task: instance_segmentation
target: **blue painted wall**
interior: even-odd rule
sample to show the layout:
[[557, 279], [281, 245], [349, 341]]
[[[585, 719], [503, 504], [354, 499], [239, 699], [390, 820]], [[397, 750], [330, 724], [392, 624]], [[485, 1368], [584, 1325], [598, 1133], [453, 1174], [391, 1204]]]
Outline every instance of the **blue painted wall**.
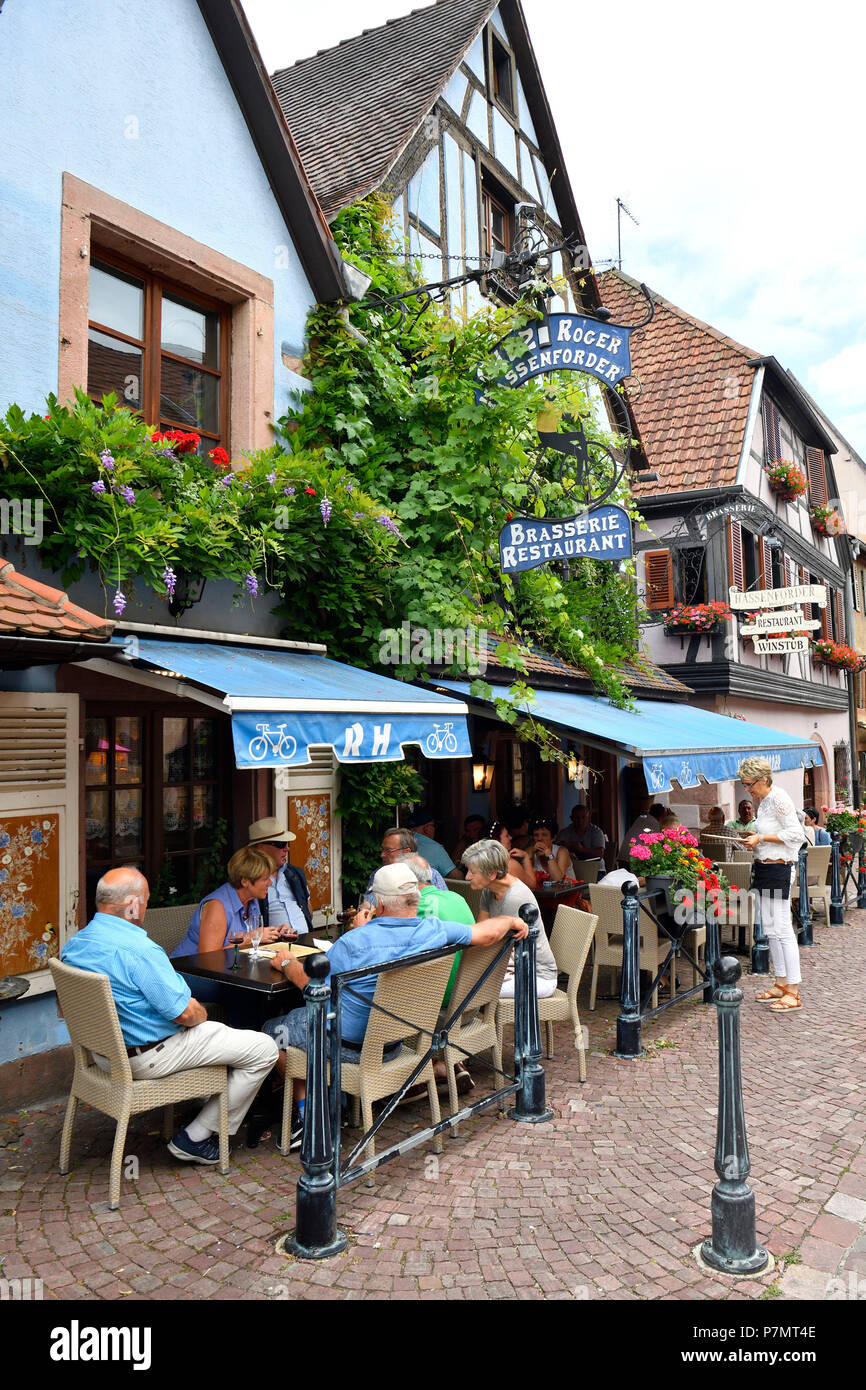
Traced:
[[58, 388], [58, 302], [62, 172], [66, 171], [268, 277], [275, 283], [275, 414], [285, 411], [288, 391], [301, 383], [281, 362], [281, 343], [300, 348], [312, 295], [239, 108], [195, 0], [7, 0], [0, 11], [0, 373], [0, 407], [16, 400], [25, 410], [39, 410], [47, 393]]
[[[0, 1069], [5, 1064], [21, 1058], [69, 1044], [70, 1040], [65, 1023], [59, 1018], [56, 997], [53, 992], [30, 999], [25, 998], [5, 1006], [0, 1006]], [[0, 1111], [3, 1104], [2, 1072], [0, 1072]]]

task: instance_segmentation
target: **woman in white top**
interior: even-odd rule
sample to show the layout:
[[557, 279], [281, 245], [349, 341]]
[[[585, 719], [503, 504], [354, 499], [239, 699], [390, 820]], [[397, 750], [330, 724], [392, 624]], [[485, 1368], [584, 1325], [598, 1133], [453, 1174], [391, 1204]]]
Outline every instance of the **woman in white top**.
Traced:
[[552, 881], [559, 881], [565, 877], [571, 877], [573, 870], [570, 853], [565, 847], [554, 843], [555, 825], [548, 821], [534, 821], [531, 828], [532, 842], [529, 852], [532, 856], [532, 863], [534, 870], [548, 874]]
[[768, 941], [775, 977], [774, 986], [759, 993], [756, 1000], [768, 1003], [772, 1011], [781, 1013], [800, 1009], [802, 1005], [799, 989], [801, 978], [799, 951], [790, 913], [790, 888], [799, 849], [805, 837], [791, 798], [784, 790], [773, 788], [772, 768], [766, 760], [755, 757], [745, 759], [738, 769], [738, 778], [758, 804], [755, 833], [742, 835], [742, 841], [754, 854], [754, 886], [761, 895], [761, 919]]

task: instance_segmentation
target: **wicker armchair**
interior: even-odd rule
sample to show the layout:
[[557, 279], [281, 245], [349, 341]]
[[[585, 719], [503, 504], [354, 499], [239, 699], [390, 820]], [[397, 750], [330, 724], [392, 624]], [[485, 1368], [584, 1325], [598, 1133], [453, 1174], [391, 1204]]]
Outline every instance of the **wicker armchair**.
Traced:
[[[557, 909], [550, 939], [550, 945], [560, 973], [569, 977], [566, 991], [558, 989], [550, 996], [538, 999], [539, 1022], [546, 1026], [547, 1056], [552, 1058], [554, 1038], [553, 1022], [571, 1018], [575, 1036], [575, 1045], [578, 1051], [580, 1081], [586, 1081], [586, 1068], [584, 1038], [577, 1007], [577, 993], [581, 977], [598, 922], [598, 917], [561, 904]], [[501, 1053], [504, 1026], [514, 1023], [514, 999], [509, 998], [498, 1001], [496, 1021]]]
[[[589, 886], [591, 903], [598, 920], [595, 937], [594, 958], [589, 1007], [592, 1012], [595, 1008], [599, 968], [605, 966], [613, 970], [621, 970], [623, 949], [622, 891], [618, 886], [605, 887], [604, 882]], [[654, 979], [670, 947], [666, 936], [659, 940], [656, 924], [642, 909], [639, 918], [640, 940], [640, 969], [650, 973], [650, 978]], [[675, 970], [670, 971], [670, 998], [675, 996]], [[658, 987], [652, 994], [652, 1009], [658, 1005]]]
[[[409, 1077], [431, 1044], [453, 960], [450, 954], [418, 965], [384, 971], [378, 976], [373, 1003], [381, 1008], [372, 1007], [357, 1064], [343, 1060], [341, 1064], [341, 1088], [359, 1101], [363, 1128], [368, 1131], [373, 1124], [372, 1103], [397, 1092]], [[284, 1155], [290, 1152], [292, 1079], [305, 1080], [307, 1056], [304, 1049], [290, 1047], [286, 1051], [286, 1079], [279, 1149]], [[438, 1125], [441, 1115], [432, 1061], [430, 1057], [416, 1079], [416, 1084], [426, 1082], [432, 1122]], [[397, 1041], [403, 1044], [395, 1056], [383, 1061], [384, 1046]], [[366, 1147], [369, 1156], [375, 1155], [375, 1140], [371, 1139]], [[441, 1152], [441, 1140], [436, 1137], [435, 1152]], [[407, 1019], [412, 1027], [398, 1020]]]
[[471, 888], [469, 884], [462, 880], [448, 878], [447, 882], [449, 890], [458, 893], [468, 904], [476, 922], [481, 908], [481, 890]]
[[[451, 1114], [456, 1114], [460, 1108], [455, 1071], [456, 1063], [464, 1061], [467, 1054], [472, 1055], [491, 1049], [496, 1070], [502, 1071], [501, 1038], [496, 1026], [496, 1008], [511, 954], [507, 950], [466, 1007], [448, 1027], [449, 1044], [443, 1049], [442, 1058], [446, 1068]], [[449, 1007], [440, 1017], [440, 1026], [467, 996], [504, 944], [501, 940], [490, 946], [463, 949]], [[451, 1134], [456, 1136], [456, 1127], [452, 1127]]]
[[[69, 1171], [72, 1133], [78, 1100], [117, 1120], [110, 1170], [109, 1203], [111, 1210], [119, 1208], [121, 1171], [130, 1116], [159, 1107], [165, 1107], [164, 1134], [170, 1138], [173, 1127], [173, 1107], [176, 1102], [220, 1095], [220, 1171], [227, 1174], [229, 1153], [228, 1126], [227, 1069], [223, 1064], [183, 1070], [161, 1079], [134, 1080], [107, 975], [71, 967], [56, 959], [49, 962], [62, 1013], [70, 1034], [75, 1064], [72, 1085], [62, 1134], [59, 1168], [62, 1175]], [[104, 1071], [93, 1061], [93, 1052], [109, 1060], [110, 1072]]]
[[165, 950], [167, 956], [179, 945], [185, 935], [196, 906], [195, 903], [161, 908], [149, 909], [146, 914], [143, 928], [147, 935]]
[[[831, 895], [831, 889], [827, 882], [832, 850], [832, 846], [809, 846], [807, 853], [807, 878], [809, 889], [810, 910], [814, 904], [821, 903], [825, 918], [829, 921], [829, 910]], [[792, 899], [799, 905], [799, 875], [796, 865], [791, 892]]]

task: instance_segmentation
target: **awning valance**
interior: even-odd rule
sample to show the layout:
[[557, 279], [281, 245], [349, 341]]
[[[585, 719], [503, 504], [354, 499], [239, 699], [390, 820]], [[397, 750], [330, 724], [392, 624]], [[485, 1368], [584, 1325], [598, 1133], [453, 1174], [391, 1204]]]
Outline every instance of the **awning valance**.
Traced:
[[465, 703], [305, 651], [143, 638], [137, 636], [114, 639], [127, 661], [166, 677], [180, 678], [221, 696], [227, 713], [231, 714], [236, 763], [239, 768], [275, 768], [309, 764], [311, 746], [330, 746], [341, 763], [400, 761], [404, 744], [418, 744], [428, 758], [471, 757]]
[[[738, 765], [748, 755], [765, 757], [775, 771], [822, 764], [819, 745], [809, 740], [692, 706], [661, 701], [635, 700], [635, 710], [621, 710], [607, 701], [587, 695], [535, 689], [536, 703], [523, 708], [541, 722], [642, 761], [648, 790], [654, 794], [670, 790], [673, 782], [684, 788], [736, 778]], [[468, 698], [470, 686], [460, 682], [438, 681], [436, 687]]]

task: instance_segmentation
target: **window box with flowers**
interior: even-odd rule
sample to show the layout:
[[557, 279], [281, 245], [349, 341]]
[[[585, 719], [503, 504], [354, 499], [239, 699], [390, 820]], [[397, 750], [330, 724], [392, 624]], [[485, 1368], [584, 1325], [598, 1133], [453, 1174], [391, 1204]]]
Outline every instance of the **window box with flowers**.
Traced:
[[837, 509], [828, 505], [816, 504], [810, 508], [810, 515], [812, 527], [817, 534], [827, 536], [836, 536], [844, 534], [846, 528], [844, 521]]
[[813, 660], [817, 663], [848, 671], [855, 673], [866, 667], [866, 658], [846, 644], [836, 642], [828, 638], [822, 638], [813, 642], [812, 647]]
[[720, 600], [707, 603], [694, 605], [679, 604], [664, 614], [664, 629], [668, 634], [691, 633], [709, 634], [721, 630], [722, 624], [731, 619], [732, 614], [728, 605]]
[[800, 468], [791, 461], [783, 460], [772, 460], [766, 466], [766, 474], [770, 488], [782, 501], [792, 502], [806, 493], [808, 485], [806, 476]]

